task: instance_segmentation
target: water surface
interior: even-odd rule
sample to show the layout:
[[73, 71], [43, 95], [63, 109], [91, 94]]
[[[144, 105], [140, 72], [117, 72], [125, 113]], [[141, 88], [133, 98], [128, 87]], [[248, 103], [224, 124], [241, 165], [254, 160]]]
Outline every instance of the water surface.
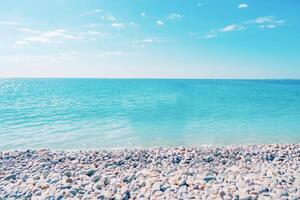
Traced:
[[76, 149], [128, 148], [137, 147], [174, 146], [180, 145], [189, 146], [267, 143], [300, 143], [300, 80], [189, 80], [101, 79], [0, 79], [0, 150], [24, 149], [31, 148]]

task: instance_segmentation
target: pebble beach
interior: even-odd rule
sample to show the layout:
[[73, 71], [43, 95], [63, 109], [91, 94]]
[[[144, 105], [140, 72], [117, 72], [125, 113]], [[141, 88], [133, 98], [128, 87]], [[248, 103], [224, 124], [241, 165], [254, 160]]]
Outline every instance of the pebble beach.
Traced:
[[300, 199], [300, 144], [291, 144], [287, 145], [261, 145], [191, 148], [182, 147], [178, 148], [160, 148], [146, 149], [83, 151], [66, 151], [36, 150], [1, 152], [0, 157], [0, 199], [46, 199], [50, 200], [69, 199], [179, 199], [234, 199], [238, 200], [263, 199], [284, 199], [295, 200]]

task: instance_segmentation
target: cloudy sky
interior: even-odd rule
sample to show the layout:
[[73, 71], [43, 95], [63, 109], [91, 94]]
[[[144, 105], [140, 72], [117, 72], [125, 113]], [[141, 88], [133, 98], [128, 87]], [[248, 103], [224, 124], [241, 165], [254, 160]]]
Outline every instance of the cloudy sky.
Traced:
[[258, 0], [237, 1], [233, 0], [146, 0], [50, 0], [28, 0], [24, 1], [14, 0], [1, 0], [0, 13], [0, 77], [99, 77], [168, 78], [300, 78], [300, 0], [270, 0], [266, 1]]

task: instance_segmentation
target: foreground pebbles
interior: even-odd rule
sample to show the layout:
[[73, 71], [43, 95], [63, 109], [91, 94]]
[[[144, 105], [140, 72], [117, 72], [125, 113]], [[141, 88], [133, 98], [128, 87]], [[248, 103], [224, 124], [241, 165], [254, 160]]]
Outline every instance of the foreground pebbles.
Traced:
[[35, 150], [8, 152], [0, 152], [0, 199], [47, 199], [51, 200], [68, 199], [186, 199], [234, 199], [238, 200], [263, 199], [289, 199], [293, 200], [300, 199], [300, 145], [295, 143], [290, 145], [264, 145], [236, 146], [217, 148], [164, 148], [108, 151], [92, 151], [58, 152], [47, 150]]

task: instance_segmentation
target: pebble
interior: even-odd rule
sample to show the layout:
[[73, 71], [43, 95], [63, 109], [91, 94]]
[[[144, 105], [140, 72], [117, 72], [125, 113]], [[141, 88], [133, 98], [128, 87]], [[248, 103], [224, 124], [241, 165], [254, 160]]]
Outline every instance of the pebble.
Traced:
[[16, 178], [16, 174], [11, 174], [7, 175], [4, 179], [5, 180], [11, 180], [11, 179], [15, 180]]
[[160, 191], [161, 189], [161, 183], [159, 182], [157, 182], [152, 185], [152, 190], [155, 191]]
[[0, 198], [7, 199], [47, 199], [51, 200], [72, 199], [186, 199], [237, 199], [241, 200], [256, 199], [300, 199], [300, 192], [299, 188], [300, 180], [300, 144], [279, 145], [253, 145], [218, 147], [192, 148], [187, 147], [177, 148], [132, 149], [114, 150], [90, 151], [60, 152], [48, 150], [34, 150], [7, 152], [0, 152]]
[[93, 182], [98, 182], [100, 180], [100, 176], [98, 175], [94, 175], [91, 180]]
[[86, 175], [89, 176], [93, 176], [95, 174], [95, 170], [93, 169], [89, 169], [86, 171]]
[[205, 178], [204, 176], [204, 181], [208, 182], [213, 181], [217, 180], [216, 179], [216, 177], [214, 176], [206, 176]]

